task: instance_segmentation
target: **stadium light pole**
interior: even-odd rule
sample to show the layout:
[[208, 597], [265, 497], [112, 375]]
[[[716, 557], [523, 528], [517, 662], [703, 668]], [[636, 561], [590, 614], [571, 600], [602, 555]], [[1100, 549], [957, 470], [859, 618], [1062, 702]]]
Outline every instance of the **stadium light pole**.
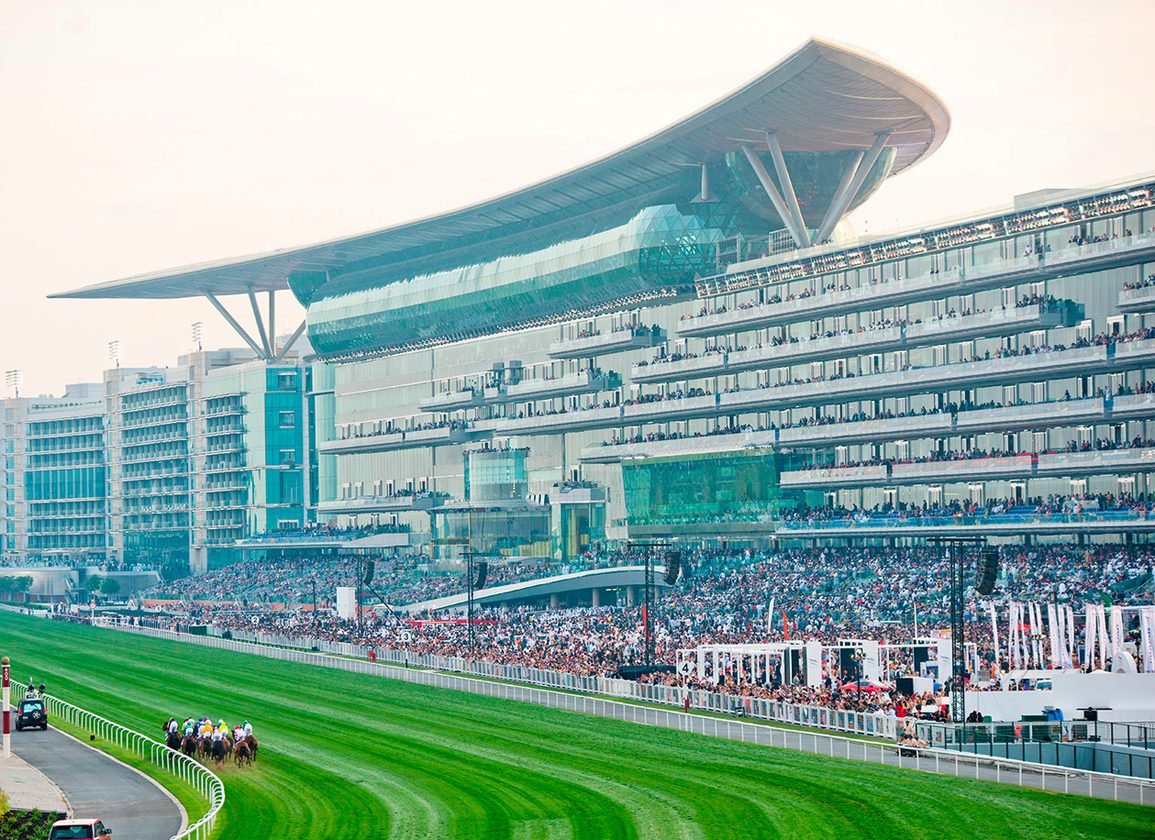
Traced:
[[964, 569], [962, 548], [964, 544], [985, 544], [987, 538], [979, 536], [964, 537], [960, 536], [930, 537], [926, 542], [946, 545], [949, 551], [951, 646], [952, 653], [951, 694], [951, 715], [953, 723], [965, 725], [965, 682], [966, 674], [964, 624], [963, 618], [964, 606]]
[[654, 571], [652, 550], [656, 548], [669, 549], [669, 543], [660, 541], [651, 542], [629, 542], [626, 546], [630, 549], [643, 549], [643, 567], [644, 571], [643, 586], [643, 622], [644, 644], [644, 667], [647, 674], [653, 668], [654, 646], [652, 627], [652, 615], [654, 600]]

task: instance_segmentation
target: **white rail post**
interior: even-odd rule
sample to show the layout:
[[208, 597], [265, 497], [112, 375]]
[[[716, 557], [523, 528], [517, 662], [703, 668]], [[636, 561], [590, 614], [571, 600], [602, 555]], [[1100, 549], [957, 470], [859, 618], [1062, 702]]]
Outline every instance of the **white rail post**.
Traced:
[[2, 742], [3, 756], [6, 760], [11, 757], [11, 735], [10, 728], [11, 722], [10, 699], [10, 657], [4, 656], [0, 661], [0, 669], [2, 669], [2, 711], [3, 723]]

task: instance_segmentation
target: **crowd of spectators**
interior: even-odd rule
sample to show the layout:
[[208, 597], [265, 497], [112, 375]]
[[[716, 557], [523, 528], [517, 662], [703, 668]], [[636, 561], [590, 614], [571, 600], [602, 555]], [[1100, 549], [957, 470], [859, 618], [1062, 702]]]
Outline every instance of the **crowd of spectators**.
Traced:
[[[652, 613], [656, 661], [673, 663], [677, 649], [702, 645], [816, 639], [828, 644], [844, 638], [872, 638], [893, 643], [910, 641], [949, 627], [949, 563], [941, 548], [806, 548], [773, 552], [702, 550], [685, 552], [683, 579], [660, 595]], [[328, 560], [320, 569], [314, 564], [242, 564], [183, 582], [183, 595], [222, 595], [187, 606], [188, 617], [234, 631], [259, 631], [447, 656], [468, 656], [488, 662], [557, 670], [577, 675], [615, 675], [624, 666], [642, 664], [645, 654], [640, 607], [628, 604], [550, 608], [526, 606], [478, 608], [473, 649], [465, 624], [442, 615], [410, 615], [384, 610], [365, 616], [361, 623], [337, 619], [330, 610], [244, 608], [234, 596], [250, 580], [289, 603], [295, 593], [305, 597], [314, 578], [328, 585], [349, 583], [357, 574], [353, 565]], [[1150, 601], [1152, 552], [1132, 547], [1016, 546], [1002, 550], [1003, 579], [994, 597], [1045, 603], [1056, 598], [1076, 605], [1108, 597], [1119, 603]], [[840, 691], [841, 674], [829, 673], [820, 689], [740, 678], [734, 662], [701, 679], [691, 674], [655, 673], [645, 679], [742, 695], [868, 709], [884, 701], [894, 710], [894, 696]], [[399, 604], [463, 591], [465, 583], [462, 573], [438, 574], [427, 557], [384, 557], [377, 563], [376, 584], [389, 602]], [[566, 570], [544, 559], [491, 565], [489, 584], [541, 577]], [[968, 637], [989, 662], [993, 649], [989, 617], [970, 588], [965, 610]], [[573, 567], [639, 563], [640, 554], [626, 551], [582, 557]], [[884, 680], [914, 673], [912, 660], [897, 652], [884, 663]], [[908, 710], [921, 705], [926, 698], [904, 698]]]

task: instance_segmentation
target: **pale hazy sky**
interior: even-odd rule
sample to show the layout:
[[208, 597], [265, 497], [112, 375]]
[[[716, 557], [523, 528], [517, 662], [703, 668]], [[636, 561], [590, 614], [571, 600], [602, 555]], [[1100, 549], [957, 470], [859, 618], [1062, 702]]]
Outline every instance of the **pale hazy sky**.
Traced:
[[[262, 0], [94, 0], [74, 2], [0, 0], [0, 369], [24, 369], [25, 395], [59, 390], [65, 382], [97, 378], [108, 363], [107, 342], [120, 340], [122, 365], [167, 364], [191, 346], [190, 322], [205, 321], [205, 346], [240, 343], [206, 302], [46, 301], [47, 293], [163, 268], [338, 237], [457, 207], [537, 180], [617, 149], [687, 114], [765, 70], [813, 34], [867, 49], [936, 90], [952, 114], [951, 136], [931, 159], [889, 183], [852, 218], [858, 230], [876, 232], [1005, 204], [1018, 192], [1112, 180], [1155, 169], [1155, 2], [1140, 0], [974, 2], [727, 2], [723, 0], [431, 3]], [[282, 333], [301, 312], [285, 295], [278, 310]]]

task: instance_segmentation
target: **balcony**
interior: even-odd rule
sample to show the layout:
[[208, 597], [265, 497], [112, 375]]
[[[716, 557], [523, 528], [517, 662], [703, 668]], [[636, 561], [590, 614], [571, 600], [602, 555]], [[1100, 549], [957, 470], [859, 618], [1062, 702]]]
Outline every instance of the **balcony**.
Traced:
[[[1138, 369], [1155, 363], [1155, 338], [1114, 345], [1101, 345], [874, 374], [767, 387], [672, 400], [661, 400], [625, 406], [574, 411], [515, 420], [489, 421], [497, 433], [539, 434], [675, 421], [706, 417], [748, 414], [775, 409], [786, 409], [954, 390], [964, 390], [986, 385], [1001, 385], [1085, 374]], [[811, 436], [814, 428], [830, 443], [848, 432], [840, 427], [803, 427], [784, 431], [779, 443], [786, 447], [790, 436]], [[1045, 425], [1063, 425], [1070, 421], [1075, 401], [1046, 404], [1061, 416], [1062, 422], [1051, 422], [1036, 408], [1028, 406], [1015, 407], [1034, 414]], [[901, 419], [922, 432], [930, 421], [924, 415]], [[869, 421], [866, 440], [878, 439], [878, 421]], [[1032, 428], [1015, 422], [1007, 428]], [[980, 418], [971, 414], [966, 420], [979, 422]], [[993, 416], [981, 419], [985, 424], [997, 419]]]
[[529, 401], [539, 399], [548, 399], [618, 389], [621, 385], [621, 377], [616, 371], [586, 371], [550, 379], [527, 379], [517, 383], [508, 385], [499, 394], [494, 401], [501, 402]]
[[481, 430], [489, 430], [498, 435], [519, 434], [550, 434], [598, 428], [608, 428], [622, 425], [621, 406], [606, 407], [513, 418], [495, 418], [490, 420], [477, 422], [474, 427]]
[[1105, 403], [1101, 397], [1076, 400], [1035, 403], [959, 412], [954, 427], [954, 433], [969, 434], [993, 431], [1014, 431], [1024, 429], [1040, 429], [1070, 425], [1100, 422], [1105, 418]]
[[871, 465], [869, 466], [833, 466], [809, 470], [783, 471], [780, 476], [780, 486], [784, 488], [815, 488], [836, 487], [840, 488], [873, 486], [887, 483], [888, 479], [887, 465]]
[[424, 493], [412, 495], [374, 496], [343, 500], [321, 502], [318, 506], [319, 512], [327, 514], [350, 514], [419, 511], [427, 511], [438, 505], [445, 496], [436, 494]]
[[679, 324], [678, 334], [684, 336], [709, 336], [743, 331], [927, 300], [1083, 272], [1100, 270], [1133, 263], [1155, 255], [1155, 233], [1135, 236], [1067, 248], [1049, 253], [996, 261], [985, 265], [857, 287], [852, 289], [821, 293], [802, 298], [686, 318]]
[[614, 463], [631, 458], [654, 457], [676, 457], [725, 453], [751, 448], [766, 448], [774, 445], [775, 434], [773, 430], [737, 432], [656, 440], [610, 444], [588, 447], [581, 452], [580, 459], [582, 463]]
[[1155, 393], [1147, 393], [1143, 394], [1117, 395], [1112, 398], [1109, 405], [1110, 411], [1110, 417], [1117, 420], [1144, 419], [1155, 417]]
[[1130, 313], [1144, 313], [1155, 312], [1155, 286], [1146, 286], [1139, 288], [1122, 290], [1119, 297], [1118, 308], [1121, 312]]
[[481, 400], [477, 392], [471, 388], [466, 390], [444, 392], [420, 400], [418, 404], [423, 411], [446, 411], [471, 407], [481, 404]]
[[667, 336], [665, 331], [655, 327], [654, 328], [634, 330], [626, 329], [569, 339], [564, 339], [551, 343], [548, 348], [548, 356], [557, 359], [581, 359], [655, 346], [664, 342]]
[[661, 382], [735, 373], [751, 370], [786, 366], [878, 352], [900, 350], [979, 338], [1012, 335], [1031, 330], [1045, 329], [1074, 324], [1072, 305], [1034, 305], [913, 324], [813, 339], [792, 343], [670, 361], [658, 361], [632, 367], [631, 377], [634, 382]]
[[981, 386], [1033, 381], [1058, 376], [1071, 377], [1076, 375], [1130, 369], [1155, 361], [1155, 340], [1128, 342], [1131, 352], [1126, 356], [1111, 353], [1109, 347], [1100, 345], [1060, 351], [991, 359], [788, 385], [720, 394], [719, 414], [732, 414], [776, 408], [790, 408], [878, 398], [884, 396], [894, 397], [955, 389], [969, 389]]
[[1030, 453], [1014, 456], [994, 457], [895, 464], [891, 466], [890, 483], [897, 485], [962, 482], [973, 480], [984, 480], [1026, 478], [1032, 475], [1034, 456]]
[[1080, 514], [1044, 514], [1032, 513], [977, 516], [903, 518], [898, 516], [851, 518], [820, 522], [785, 523], [775, 532], [780, 541], [798, 540], [803, 541], [835, 539], [863, 539], [905, 537], [918, 538], [960, 536], [998, 536], [1045, 535], [1150, 533], [1155, 531], [1155, 518], [1127, 511], [1090, 511]]
[[365, 435], [328, 441], [319, 442], [317, 448], [319, 453], [330, 454], [346, 454], [393, 451], [415, 448], [445, 446], [466, 443], [488, 435], [488, 431], [477, 427], [440, 426], [435, 428], [401, 431], [383, 434]]
[[1074, 477], [1084, 475], [1149, 473], [1155, 471], [1155, 448], [1137, 447], [1138, 448], [1045, 454], [1039, 456], [1036, 472], [1038, 476]]
[[916, 439], [922, 437], [943, 437], [952, 434], [953, 422], [951, 413], [939, 413], [818, 425], [800, 426], [778, 429], [777, 444], [784, 448], [814, 446], [821, 447], [901, 439]]

